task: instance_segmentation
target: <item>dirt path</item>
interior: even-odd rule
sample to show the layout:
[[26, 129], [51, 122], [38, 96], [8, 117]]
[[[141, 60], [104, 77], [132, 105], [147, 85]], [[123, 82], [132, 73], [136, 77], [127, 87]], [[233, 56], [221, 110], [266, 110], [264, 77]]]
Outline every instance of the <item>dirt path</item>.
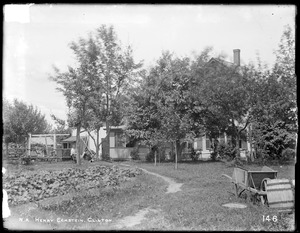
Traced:
[[147, 173], [158, 177], [161, 178], [166, 181], [169, 185], [166, 193], [175, 193], [179, 191], [181, 191], [181, 185], [182, 187], [183, 183], [178, 183], [176, 182], [172, 179], [155, 173], [151, 172], [148, 171], [142, 168], [139, 168], [142, 170]]
[[[184, 184], [182, 183], [178, 183], [176, 182], [172, 179], [168, 177], [163, 176], [156, 173], [151, 172], [145, 169], [138, 167], [146, 173], [156, 176], [162, 179], [168, 183], [169, 185], [166, 193], [175, 193], [179, 191], [181, 191], [181, 186]], [[126, 164], [119, 164], [125, 166], [130, 167], [130, 165]]]
[[[116, 228], [119, 229], [123, 228], [132, 227], [139, 224], [144, 220], [147, 219], [146, 216], [147, 214], [151, 212], [155, 212], [156, 213], [160, 211], [153, 209], [152, 209], [149, 207], [148, 207], [139, 211], [139, 212], [132, 216], [129, 216], [125, 217], [118, 221], [117, 225], [116, 223]], [[173, 193], [175, 193], [181, 191], [181, 185], [182, 187], [183, 183], [178, 183], [176, 182], [172, 179], [146, 170], [142, 168], [139, 169], [143, 170], [146, 173], [156, 176], [162, 179], [168, 183], [169, 184], [166, 194]], [[129, 166], [131, 165], [124, 164], [120, 164], [125, 166]]]
[[115, 226], [118, 229], [126, 228], [130, 227], [129, 228], [139, 224], [144, 220], [147, 218], [145, 217], [149, 212], [153, 212], [157, 213], [158, 211], [159, 210], [152, 209], [148, 207], [146, 208], [139, 211], [139, 212], [132, 216], [128, 216], [121, 219]]

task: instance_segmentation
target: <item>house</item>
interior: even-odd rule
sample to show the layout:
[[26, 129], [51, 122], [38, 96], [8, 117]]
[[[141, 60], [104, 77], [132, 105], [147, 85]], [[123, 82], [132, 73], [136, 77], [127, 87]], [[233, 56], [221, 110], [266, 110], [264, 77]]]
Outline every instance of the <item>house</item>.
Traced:
[[[242, 75], [243, 74], [243, 70], [241, 65], [240, 64], [240, 49], [234, 49], [233, 52], [233, 62], [229, 62], [219, 58], [211, 58], [207, 64], [206, 66], [214, 69], [218, 69], [220, 67], [226, 67], [235, 69], [238, 73]], [[196, 139], [195, 140], [194, 145], [194, 149], [198, 150], [199, 148], [202, 152], [201, 156], [204, 160], [210, 158], [212, 150], [212, 146], [210, 141], [205, 135], [201, 137]], [[241, 139], [238, 143], [239, 143], [240, 153], [241, 158], [246, 159], [247, 155], [250, 150], [250, 143], [245, 140]], [[227, 143], [229, 141], [229, 137], [224, 133], [224, 135], [220, 135], [219, 142], [223, 142]], [[248, 132], [249, 128], [247, 128]]]
[[[120, 126], [112, 126], [110, 129], [109, 143], [110, 157], [112, 159], [130, 159], [130, 153], [137, 147], [140, 158], [143, 159], [149, 151], [149, 148], [139, 145], [135, 142], [133, 142], [125, 132], [126, 126], [122, 125]], [[84, 131], [79, 134], [85, 146], [90, 150], [96, 152], [96, 146], [93, 137], [96, 141], [97, 134], [96, 136], [96, 130], [89, 133], [86, 131]], [[99, 148], [100, 156], [105, 154], [107, 150], [107, 143], [105, 142], [106, 134], [106, 127], [101, 127], [99, 131], [99, 138], [101, 143]], [[76, 128], [72, 131], [71, 138], [65, 140], [65, 143], [70, 143], [66, 146], [71, 146], [74, 142], [76, 145]]]
[[[213, 151], [212, 142], [208, 137], [204, 134], [199, 137], [195, 138], [193, 142], [186, 142], [182, 152], [182, 156], [181, 159], [185, 159], [190, 157], [189, 154], [193, 148], [199, 155], [198, 159], [203, 160], [207, 160], [211, 158], [211, 154]], [[243, 74], [243, 70], [240, 64], [240, 49], [233, 49], [233, 62], [229, 62], [219, 58], [211, 58], [205, 66], [214, 70], [225, 67], [232, 68], [236, 70], [239, 74]], [[250, 150], [250, 143], [245, 140], [246, 139], [242, 139], [237, 143], [239, 143], [240, 153], [241, 159], [246, 159], [247, 155]], [[226, 143], [231, 140], [229, 136], [225, 134], [219, 136], [218, 141]], [[168, 148], [167, 153], [172, 149]]]

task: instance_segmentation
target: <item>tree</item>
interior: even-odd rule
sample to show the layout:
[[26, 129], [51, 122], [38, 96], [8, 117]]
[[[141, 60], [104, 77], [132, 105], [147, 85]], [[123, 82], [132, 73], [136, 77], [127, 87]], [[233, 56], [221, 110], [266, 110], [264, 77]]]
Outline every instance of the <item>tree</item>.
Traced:
[[257, 71], [257, 80], [258, 86], [257, 99], [257, 103], [255, 107], [255, 124], [253, 124], [253, 135], [256, 145], [256, 149], [261, 157], [264, 157], [274, 159], [280, 159], [283, 151], [287, 148], [295, 148], [295, 141], [297, 129], [296, 95], [295, 57], [295, 40], [291, 28], [286, 26], [279, 44], [279, 48], [275, 51], [276, 59], [276, 63], [271, 71]]
[[255, 103], [253, 93], [254, 90], [253, 79], [251, 75], [251, 70], [246, 67], [235, 66], [234, 64], [226, 63], [219, 59], [216, 59], [211, 62], [201, 62], [194, 63], [193, 68], [194, 85], [192, 87], [191, 91], [194, 100], [194, 117], [200, 118], [205, 128], [206, 135], [212, 140], [213, 138], [216, 143], [219, 136], [224, 133], [231, 136], [231, 142], [235, 150], [239, 155], [239, 142], [241, 138], [246, 130], [252, 119], [252, 108]]
[[71, 130], [67, 125], [66, 121], [61, 119], [57, 117], [53, 114], [50, 114], [51, 118], [55, 121], [55, 127], [52, 131], [53, 133], [60, 134], [71, 134]]
[[25, 143], [27, 137], [29, 133], [48, 133], [51, 127], [46, 120], [44, 115], [37, 108], [32, 105], [28, 105], [25, 103], [16, 99], [15, 98], [12, 105], [6, 100], [4, 100], [3, 119], [4, 139], [7, 145], [11, 142], [18, 143]]
[[149, 73], [145, 76], [141, 86], [140, 93], [134, 97], [134, 105], [135, 107], [129, 116], [129, 127], [130, 131], [134, 137], [145, 140], [152, 145], [161, 145], [168, 142], [172, 143], [175, 149], [175, 167], [177, 170], [177, 159], [181, 157], [181, 153], [184, 146], [184, 142], [190, 139], [194, 132], [199, 132], [199, 124], [194, 124], [198, 122], [192, 121], [191, 115], [192, 111], [190, 110], [191, 102], [189, 92], [191, 84], [190, 67], [190, 59], [186, 58], [173, 58], [172, 54], [168, 52], [163, 52], [162, 56], [158, 60], [155, 66], [150, 69]]
[[253, 85], [255, 86], [253, 89], [253, 94], [255, 101], [255, 105], [252, 106], [252, 113], [251, 134], [249, 138], [249, 141], [254, 143], [257, 156], [264, 158], [280, 159], [283, 151], [287, 148], [295, 148], [295, 135], [297, 130], [296, 93], [295, 59], [295, 43], [293, 34], [290, 27], [286, 25], [278, 48], [275, 52], [276, 58], [276, 62], [274, 66], [271, 70], [263, 69], [261, 63], [258, 64], [258, 68], [252, 68]]
[[[87, 39], [81, 38], [76, 42], [71, 42], [70, 47], [76, 56], [77, 66], [76, 68], [69, 67], [69, 71], [64, 73], [59, 72], [56, 68], [56, 76], [50, 77], [60, 85], [58, 89], [65, 95], [70, 111], [68, 120], [77, 127], [77, 144], [79, 147], [80, 131], [81, 127], [85, 127], [88, 131], [95, 130], [98, 132], [101, 125], [105, 120], [107, 133], [106, 141], [109, 142], [110, 125], [122, 117], [119, 113], [122, 99], [122, 95], [126, 94], [127, 89], [141, 64], [135, 64], [132, 55], [132, 50], [129, 45], [124, 51], [119, 44], [116, 34], [112, 26], [108, 27], [102, 24], [94, 33], [90, 33]], [[99, 148], [99, 136], [95, 141], [97, 145], [96, 148]], [[109, 156], [109, 147], [106, 152]], [[78, 161], [80, 162], [78, 154]]]
[[[68, 118], [68, 123], [70, 127], [75, 126], [77, 130], [76, 136], [77, 154], [76, 160], [78, 165], [81, 164], [79, 151], [80, 139], [80, 132], [81, 128], [86, 116], [87, 103], [89, 98], [90, 93], [89, 87], [85, 84], [89, 81], [84, 71], [81, 67], [77, 68], [73, 68], [69, 66], [67, 72], [60, 72], [58, 68], [54, 67], [55, 75], [49, 78], [54, 81], [58, 84], [57, 90], [61, 91], [65, 97], [67, 102], [67, 105], [69, 109]], [[77, 53], [77, 59], [80, 64], [81, 58]]]
[[[129, 87], [134, 83], [134, 79], [138, 74], [138, 70], [142, 64], [140, 63], [135, 63], [133, 57], [132, 52], [133, 52], [130, 46], [128, 46], [124, 49], [121, 47], [114, 29], [112, 26], [108, 27], [103, 24], [96, 32], [93, 45], [94, 44], [95, 48], [99, 53], [96, 60], [97, 79], [96, 87], [103, 93], [95, 93], [94, 97], [100, 102], [104, 104], [105, 110], [104, 114], [99, 112], [100, 115], [105, 117], [106, 127], [106, 134], [107, 132], [106, 140], [108, 145], [109, 141], [110, 129], [111, 124], [120, 122], [122, 118], [121, 115], [120, 106], [122, 106], [122, 98], [126, 93]], [[109, 146], [105, 152], [110, 156]]]

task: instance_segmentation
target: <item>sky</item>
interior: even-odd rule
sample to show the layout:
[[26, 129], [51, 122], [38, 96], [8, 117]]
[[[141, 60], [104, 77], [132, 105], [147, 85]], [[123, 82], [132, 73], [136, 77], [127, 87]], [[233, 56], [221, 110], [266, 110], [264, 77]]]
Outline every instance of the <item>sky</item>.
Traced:
[[123, 45], [132, 45], [135, 61], [143, 60], [145, 68], [152, 66], [166, 49], [178, 56], [192, 56], [193, 52], [200, 53], [206, 46], [212, 46], [214, 50], [214, 55], [225, 54], [228, 61], [233, 61], [233, 49], [241, 49], [241, 65], [256, 62], [259, 55], [261, 61], [271, 67], [275, 60], [274, 52], [278, 47], [285, 25], [290, 25], [294, 31], [295, 25], [296, 6], [292, 5], [175, 5], [141, 5], [65, 4], [28, 4], [26, 5], [4, 5], [3, 10], [4, 15], [3, 32], [3, 69], [2, 79], [3, 97], [11, 101], [16, 98], [39, 108], [49, 122], [53, 124], [50, 113], [62, 119], [67, 120], [67, 109], [65, 100], [62, 94], [56, 90], [56, 83], [49, 80], [49, 75], [53, 74], [53, 64], [64, 71], [68, 65], [74, 65], [74, 56], [69, 46], [72, 41], [76, 41], [81, 37], [86, 38], [88, 34], [103, 24], [113, 25], [119, 39]]

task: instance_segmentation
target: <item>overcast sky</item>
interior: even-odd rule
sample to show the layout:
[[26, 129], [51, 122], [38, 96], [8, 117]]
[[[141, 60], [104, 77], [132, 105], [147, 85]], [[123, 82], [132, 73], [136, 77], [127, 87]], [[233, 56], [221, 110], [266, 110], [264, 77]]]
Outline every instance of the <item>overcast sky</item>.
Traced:
[[192, 51], [201, 52], [206, 46], [213, 46], [216, 55], [221, 53], [227, 55], [227, 60], [232, 61], [233, 49], [241, 49], [241, 64], [255, 63], [258, 54], [263, 62], [271, 67], [275, 59], [273, 52], [277, 49], [285, 25], [289, 24], [294, 30], [295, 22], [296, 7], [291, 5], [187, 5], [74, 5], [44, 4], [42, 5], [4, 5], [4, 34], [3, 81], [3, 96], [11, 101], [15, 98], [38, 107], [50, 122], [50, 113], [66, 120], [67, 109], [63, 95], [55, 90], [55, 83], [48, 80], [48, 75], [54, 72], [51, 66], [55, 65], [64, 70], [69, 65], [73, 65], [73, 55], [69, 43], [87, 35], [91, 31], [93, 31], [102, 24], [113, 25], [120, 40], [124, 45], [129, 44], [133, 46], [134, 56], [137, 61], [144, 60], [145, 68], [152, 64], [160, 57], [162, 50], [169, 50], [179, 56], [191, 56]]

